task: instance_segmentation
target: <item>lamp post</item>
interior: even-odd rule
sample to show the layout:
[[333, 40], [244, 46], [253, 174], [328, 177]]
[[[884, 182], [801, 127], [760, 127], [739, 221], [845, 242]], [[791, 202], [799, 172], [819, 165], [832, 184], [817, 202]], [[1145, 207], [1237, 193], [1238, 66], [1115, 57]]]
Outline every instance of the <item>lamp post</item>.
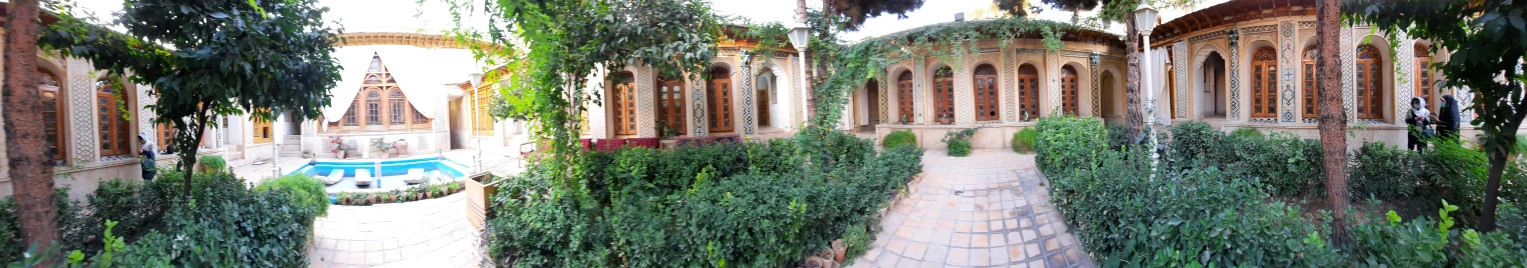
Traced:
[[[803, 93], [802, 98], [809, 98], [810, 91], [807, 89], [810, 85], [806, 75], [806, 68], [805, 53], [808, 46], [810, 27], [803, 23], [799, 23], [789, 31], [788, 36], [791, 43], [798, 52], [799, 66], [799, 73], [802, 84], [801, 92]], [[798, 107], [804, 111], [806, 107]]]
[[[481, 161], [483, 148], [481, 146], [481, 139], [477, 137], [475, 132], [478, 128], [477, 123], [477, 112], [473, 111], [469, 117], [472, 121], [468, 136], [473, 138], [476, 145], [477, 156], [474, 159], [474, 172], [481, 171], [482, 165]], [[469, 80], [468, 80], [472, 87], [468, 90], [474, 95], [470, 96], [472, 105], [471, 109], [478, 109], [477, 100], [479, 96], [475, 96], [478, 87], [484, 74], [480, 73], [473, 73], [468, 75]]]
[[1145, 88], [1147, 103], [1145, 106], [1146, 117], [1146, 128], [1151, 148], [1151, 165], [1152, 169], [1151, 178], [1153, 181], [1155, 175], [1159, 157], [1159, 150], [1154, 129], [1156, 118], [1155, 111], [1156, 101], [1151, 83], [1152, 79], [1151, 72], [1152, 67], [1151, 62], [1149, 37], [1157, 19], [1157, 11], [1147, 6], [1142, 6], [1134, 11], [1138, 33], [1136, 33], [1143, 36], [1142, 45], [1145, 48], [1142, 57], [1143, 64], [1140, 69], [1143, 79], [1142, 87]]

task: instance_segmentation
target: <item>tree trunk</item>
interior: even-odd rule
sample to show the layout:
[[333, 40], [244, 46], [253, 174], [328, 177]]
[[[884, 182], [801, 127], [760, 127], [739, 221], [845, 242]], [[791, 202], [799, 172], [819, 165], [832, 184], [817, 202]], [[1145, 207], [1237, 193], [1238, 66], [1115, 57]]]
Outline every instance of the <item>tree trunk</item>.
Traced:
[[56, 209], [53, 194], [53, 170], [50, 163], [53, 156], [48, 149], [39, 102], [36, 62], [38, 50], [36, 45], [40, 26], [38, 22], [39, 9], [37, 0], [12, 0], [9, 5], [5, 28], [3, 102], [3, 117], [6, 133], [5, 148], [7, 155], [8, 175], [12, 181], [19, 209], [22, 235], [27, 246], [45, 248], [57, 240], [57, 229], [55, 225]]
[[[1490, 163], [1484, 199], [1484, 207], [1479, 216], [1480, 220], [1478, 230], [1484, 232], [1492, 232], [1496, 227], [1496, 220], [1500, 182], [1511, 152], [1509, 149], [1500, 149], [1487, 155]], [[1506, 125], [1502, 127], [1499, 135], [1504, 135], [1504, 144], [1499, 148], [1516, 148], [1516, 130], [1520, 128], [1522, 122], [1527, 113], [1517, 112], [1510, 116]], [[1525, 107], [1527, 103], [1519, 101], [1513, 103], [1512, 107]], [[1520, 87], [1520, 84], [1512, 83], [1515, 87]]]
[[1337, 244], [1345, 244], [1349, 242], [1346, 219], [1346, 211], [1349, 201], [1346, 177], [1347, 152], [1345, 131], [1347, 120], [1343, 111], [1343, 103], [1341, 85], [1341, 61], [1339, 57], [1340, 9], [1338, 0], [1322, 0], [1318, 3], [1317, 14], [1317, 27], [1319, 50], [1317, 66], [1318, 100], [1320, 121], [1319, 128], [1324, 168], [1327, 181], [1327, 194], [1333, 217], [1331, 240]]
[[[1136, 51], [1141, 47], [1141, 41], [1138, 37], [1137, 30], [1138, 26], [1135, 23], [1134, 15], [1131, 11], [1125, 18], [1126, 32], [1129, 37], [1127, 43], [1127, 72], [1125, 85], [1127, 104], [1126, 113], [1126, 117], [1128, 129], [1128, 136], [1131, 140], [1141, 138], [1141, 132], [1144, 124], [1143, 120], [1142, 101], [1140, 96], [1142, 85], [1140, 85], [1141, 77], [1139, 62], [1139, 58], [1142, 53]], [[1148, 91], [1150, 85], [1143, 85]], [[1149, 43], [1143, 45], [1149, 48]]]
[[[197, 163], [197, 154], [199, 150], [199, 144], [205, 133], [206, 123], [209, 119], [207, 113], [209, 107], [213, 106], [211, 103], [203, 102], [201, 108], [193, 118], [194, 129], [177, 134], [177, 147], [182, 148], [180, 154], [180, 166], [183, 177], [183, 193], [182, 197], [186, 198], [186, 204], [190, 204], [192, 181], [194, 167]], [[218, 171], [209, 171], [212, 172], [220, 172]]]

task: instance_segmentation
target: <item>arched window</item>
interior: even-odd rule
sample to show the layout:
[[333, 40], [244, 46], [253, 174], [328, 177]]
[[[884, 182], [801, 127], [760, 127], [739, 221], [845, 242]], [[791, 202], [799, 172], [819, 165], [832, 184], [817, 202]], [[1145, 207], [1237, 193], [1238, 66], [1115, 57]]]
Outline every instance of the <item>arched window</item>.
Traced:
[[61, 98], [60, 85], [56, 76], [53, 73], [39, 68], [38, 73], [43, 74], [39, 87], [39, 96], [42, 105], [41, 110], [43, 113], [44, 127], [47, 144], [47, 148], [53, 155], [53, 160], [62, 160], [66, 159], [66, 155], [63, 145], [63, 133], [62, 116], [66, 114], [63, 110], [65, 106], [58, 103]]
[[775, 76], [770, 69], [764, 68], [756, 78], [756, 83], [755, 94], [756, 101], [758, 124], [761, 126], [772, 126], [771, 117], [770, 104], [776, 102], [774, 94], [775, 90], [774, 85]]
[[1381, 69], [1382, 64], [1382, 56], [1376, 47], [1368, 44], [1357, 47], [1356, 58], [1357, 112], [1357, 119], [1382, 119], [1383, 115], [1383, 77]]
[[1318, 87], [1316, 67], [1319, 52], [1317, 46], [1312, 45], [1305, 48], [1303, 55], [1302, 67], [1303, 67], [1303, 93], [1302, 118], [1318, 118]]
[[1018, 110], [1024, 114], [1020, 117], [1025, 121], [1039, 117], [1039, 69], [1034, 68], [1034, 65], [1027, 64], [1018, 67]]
[[941, 124], [951, 124], [954, 120], [955, 116], [953, 106], [952, 68], [945, 66], [936, 70], [934, 74], [934, 108], [935, 120]]
[[345, 126], [359, 126], [359, 122], [358, 118], [361, 104], [359, 99], [355, 99], [357, 100], [352, 100], [352, 103], [349, 107], [347, 111], [343, 116], [343, 121]]
[[730, 85], [731, 83], [729, 70], [723, 67], [716, 67], [711, 70], [710, 82], [707, 85], [707, 98], [709, 131], [718, 133], [725, 132], [729, 132], [733, 130], [732, 109], [732, 91]]
[[999, 120], [998, 111], [999, 113], [998, 91], [997, 86], [998, 76], [994, 67], [988, 64], [984, 64], [977, 67], [973, 76], [974, 84], [974, 94], [976, 117], [976, 121], [992, 121]]
[[1061, 79], [1061, 84], [1063, 108], [1064, 113], [1070, 115], [1079, 115], [1079, 100], [1077, 88], [1078, 86], [1078, 80], [1077, 72], [1070, 66], [1066, 66], [1062, 68]]
[[612, 81], [613, 86], [609, 95], [609, 108], [614, 126], [614, 131], [616, 135], [634, 135], [637, 133], [636, 126], [635, 88], [631, 73], [627, 72], [622, 72], [614, 75]]
[[[682, 135], [688, 132], [686, 130], [685, 96], [686, 92], [682, 78], [674, 77], [670, 78], [660, 76], [657, 90], [658, 108], [658, 124], [675, 135]], [[664, 133], [659, 133], [660, 136], [664, 136]]]
[[394, 88], [389, 90], [388, 97], [389, 108], [388, 112], [389, 124], [394, 125], [402, 125], [407, 123], [407, 118], [406, 107], [403, 93], [398, 89]]
[[129, 143], [130, 137], [128, 127], [129, 125], [118, 106], [120, 100], [117, 94], [126, 94], [118, 91], [124, 90], [121, 83], [115, 83], [111, 80], [98, 80], [95, 85], [96, 91], [98, 129], [101, 147], [101, 156], [109, 156], [126, 155], [132, 153]]
[[1435, 112], [1438, 106], [1438, 102], [1435, 98], [1437, 91], [1434, 87], [1434, 78], [1432, 68], [1431, 50], [1424, 44], [1416, 43], [1414, 47], [1415, 65], [1417, 74], [1417, 79], [1415, 79], [1414, 96], [1422, 98], [1427, 101], [1428, 109]]
[[911, 122], [914, 114], [913, 93], [913, 74], [909, 71], [903, 71], [898, 77], [896, 94], [897, 96], [897, 106], [898, 118], [900, 122], [907, 123]]
[[1263, 47], [1258, 49], [1253, 53], [1251, 61], [1252, 73], [1251, 77], [1252, 107], [1251, 115], [1255, 118], [1276, 118], [1277, 110], [1277, 56], [1275, 50], [1270, 47]]
[[373, 88], [367, 90], [365, 103], [366, 121], [366, 125], [374, 125], [378, 126], [382, 125], [382, 119], [381, 101], [382, 99], [380, 89]]

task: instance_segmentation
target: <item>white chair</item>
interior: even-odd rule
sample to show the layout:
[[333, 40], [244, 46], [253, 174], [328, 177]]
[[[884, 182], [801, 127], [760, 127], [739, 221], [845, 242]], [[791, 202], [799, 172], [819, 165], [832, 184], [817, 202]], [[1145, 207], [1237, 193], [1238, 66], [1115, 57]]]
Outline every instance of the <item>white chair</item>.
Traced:
[[343, 169], [334, 169], [327, 175], [319, 178], [324, 182], [326, 186], [331, 186], [341, 182], [343, 178], [345, 173]]
[[369, 169], [356, 169], [356, 172], [354, 180], [357, 187], [370, 187], [374, 179], [371, 175]]
[[403, 182], [408, 185], [412, 185], [424, 183], [426, 180], [425, 171], [421, 168], [413, 168], [408, 170], [404, 177]]

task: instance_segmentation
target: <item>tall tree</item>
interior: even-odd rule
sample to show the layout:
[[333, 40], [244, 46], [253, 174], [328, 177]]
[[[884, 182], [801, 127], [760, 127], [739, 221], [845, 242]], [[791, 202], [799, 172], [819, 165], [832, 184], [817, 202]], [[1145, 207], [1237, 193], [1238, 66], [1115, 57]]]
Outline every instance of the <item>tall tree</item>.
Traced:
[[[808, 78], [816, 84], [820, 84], [830, 76], [828, 67], [833, 62], [831, 50], [835, 48], [838, 33], [844, 31], [856, 31], [867, 19], [887, 14], [893, 14], [900, 18], [907, 18], [906, 14], [921, 7], [925, 0], [822, 0], [823, 9], [821, 13], [826, 15], [807, 18], [814, 36], [811, 41], [812, 45], [808, 49], [808, 55], [807, 60], [816, 66]], [[812, 94], [805, 95], [807, 107], [807, 118], [815, 118], [818, 110], [816, 98], [818, 87], [814, 85], [804, 85]], [[803, 0], [797, 4], [805, 5]]]
[[[191, 174], [200, 142], [208, 127], [216, 126], [218, 117], [248, 113], [258, 120], [273, 120], [278, 111], [303, 119], [316, 119], [330, 102], [329, 92], [339, 78], [339, 65], [330, 57], [338, 32], [325, 25], [321, 15], [329, 9], [316, 7], [317, 0], [142, 0], [124, 2], [122, 15], [113, 22], [126, 28], [128, 35], [93, 26], [73, 15], [61, 14], [60, 22], [47, 26], [39, 42], [66, 55], [92, 60], [95, 68], [129, 75], [132, 82], [153, 85], [157, 100], [149, 107], [157, 117], [153, 121], [158, 124], [172, 124], [176, 130], [173, 145], [183, 150], [180, 154], [180, 168], [185, 180], [184, 194], [189, 197]], [[176, 50], [165, 49], [154, 44], [173, 46]]]
[[23, 237], [26, 244], [33, 247], [47, 247], [58, 238], [54, 220], [56, 211], [53, 195], [53, 169], [49, 163], [52, 158], [51, 149], [47, 151], [39, 102], [36, 60], [38, 56], [37, 39], [39, 28], [39, 6], [37, 0], [14, 0], [9, 2], [5, 27], [3, 105], [3, 118], [5, 126], [8, 174], [13, 182], [18, 204]]
[[1342, 8], [1344, 16], [1356, 22], [1367, 22], [1382, 30], [1393, 39], [1399, 33], [1405, 33], [1412, 37], [1430, 40], [1435, 44], [1430, 49], [1444, 48], [1452, 53], [1448, 60], [1432, 65], [1445, 76], [1438, 86], [1467, 90], [1472, 94], [1476, 104], [1464, 108], [1479, 115], [1470, 123], [1483, 129], [1480, 139], [1489, 160], [1488, 176], [1478, 230], [1493, 231], [1496, 226], [1496, 211], [1499, 199], [1500, 180], [1512, 150], [1516, 145], [1516, 134], [1527, 114], [1527, 97], [1522, 90], [1527, 76], [1522, 70], [1527, 64], [1522, 60], [1527, 54], [1527, 9], [1527, 1], [1447, 0], [1347, 0]]
[[1339, 244], [1348, 242], [1349, 238], [1346, 226], [1346, 210], [1349, 200], [1349, 194], [1346, 180], [1347, 150], [1345, 134], [1347, 119], [1343, 110], [1341, 61], [1338, 54], [1341, 50], [1339, 45], [1340, 20], [1338, 0], [1321, 0], [1317, 5], [1317, 30], [1319, 50], [1316, 66], [1318, 90], [1318, 110], [1320, 121], [1318, 125], [1327, 189], [1327, 197], [1333, 213], [1332, 240]]

